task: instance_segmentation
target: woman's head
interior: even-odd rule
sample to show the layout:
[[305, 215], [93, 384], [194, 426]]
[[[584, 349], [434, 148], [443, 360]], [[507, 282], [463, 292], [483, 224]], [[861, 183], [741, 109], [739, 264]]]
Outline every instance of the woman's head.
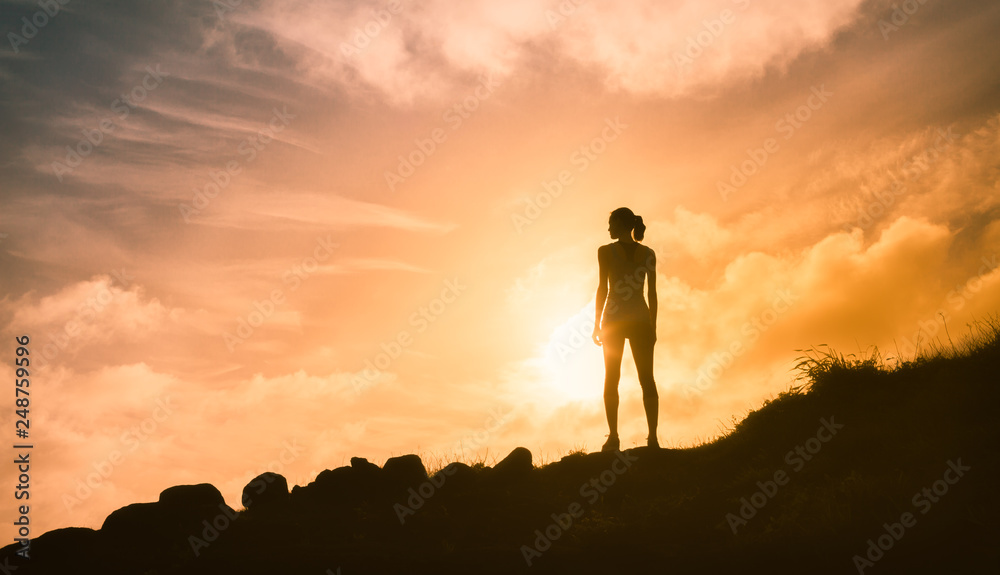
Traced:
[[640, 241], [644, 238], [644, 234], [646, 227], [642, 220], [641, 216], [637, 216], [628, 207], [622, 207], [611, 212], [609, 219], [609, 230], [614, 238], [626, 237], [630, 234], [636, 241]]

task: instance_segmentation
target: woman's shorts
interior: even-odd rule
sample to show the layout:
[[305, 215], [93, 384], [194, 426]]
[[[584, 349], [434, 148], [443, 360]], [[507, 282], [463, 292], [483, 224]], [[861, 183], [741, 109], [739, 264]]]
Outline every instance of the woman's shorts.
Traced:
[[652, 341], [654, 333], [651, 324], [648, 320], [618, 320], [603, 323], [601, 329], [602, 339], [606, 340], [615, 339], [628, 339], [633, 342], [648, 341]]

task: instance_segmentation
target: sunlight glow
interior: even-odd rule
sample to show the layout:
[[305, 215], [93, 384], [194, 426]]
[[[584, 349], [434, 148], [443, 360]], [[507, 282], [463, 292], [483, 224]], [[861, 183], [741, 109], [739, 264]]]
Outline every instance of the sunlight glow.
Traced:
[[554, 329], [544, 347], [543, 353], [544, 361], [540, 362], [545, 378], [560, 399], [559, 403], [589, 399], [600, 399], [603, 394], [603, 356], [600, 348], [593, 343], [591, 336], [594, 324], [592, 303]]

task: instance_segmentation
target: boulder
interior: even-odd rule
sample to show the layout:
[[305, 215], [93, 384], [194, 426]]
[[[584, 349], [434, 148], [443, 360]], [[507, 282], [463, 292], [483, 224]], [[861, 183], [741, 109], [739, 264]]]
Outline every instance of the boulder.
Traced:
[[373, 496], [379, 487], [378, 476], [381, 470], [377, 466], [359, 458], [354, 458], [351, 465], [322, 471], [314, 481], [303, 487], [296, 486], [291, 492], [291, 501], [298, 510], [317, 511], [321, 509], [334, 510], [353, 506]]
[[358, 487], [359, 483], [359, 479], [354, 469], [348, 466], [343, 466], [331, 470], [329, 469], [322, 471], [310, 485], [315, 487], [321, 492], [336, 499], [341, 495], [348, 495]]
[[162, 491], [157, 502], [132, 504], [112, 512], [105, 520], [100, 531], [113, 547], [126, 550], [130, 553], [147, 556], [143, 563], [153, 560], [155, 555], [171, 552], [176, 549], [188, 547], [188, 537], [203, 532], [204, 522], [211, 524], [218, 522], [227, 524], [237, 517], [236, 512], [226, 504], [219, 490], [210, 484], [173, 486]]
[[376, 464], [369, 462], [366, 458], [352, 457], [350, 461], [352, 468], [357, 470], [362, 476], [372, 478], [377, 477], [381, 471], [381, 470]]
[[175, 532], [187, 532], [194, 526], [200, 525], [203, 520], [213, 521], [217, 516], [221, 515], [231, 518], [236, 516], [236, 512], [226, 504], [225, 500], [220, 491], [213, 485], [206, 483], [199, 484], [174, 486], [163, 490], [160, 494], [158, 503], [161, 507], [163, 516], [170, 529]]
[[382, 471], [383, 475], [387, 481], [396, 486], [408, 487], [417, 485], [428, 479], [427, 471], [418, 455], [411, 454], [389, 458], [383, 466]]
[[351, 457], [351, 467], [358, 482], [356, 489], [358, 495], [366, 499], [371, 500], [379, 495], [383, 490], [383, 470], [377, 465], [364, 458]]
[[163, 559], [169, 552], [170, 548], [180, 544], [186, 535], [178, 532], [174, 521], [169, 520], [164, 512], [164, 506], [158, 502], [130, 504], [114, 511], [105, 520], [100, 530], [104, 543], [103, 548], [118, 550], [118, 562], [137, 572], [144, 572]]
[[459, 462], [452, 462], [434, 474], [434, 476], [431, 480], [434, 485], [440, 485], [441, 492], [448, 493], [454, 493], [465, 489], [474, 484], [476, 480], [477, 472], [472, 468], [466, 464]]
[[493, 467], [493, 474], [495, 478], [506, 480], [515, 480], [522, 479], [528, 476], [533, 469], [532, 460], [532, 455], [529, 450], [523, 447], [517, 447], [507, 456]]
[[79, 570], [81, 565], [86, 565], [97, 572], [102, 571], [108, 559], [100, 532], [89, 528], [71, 527], [52, 530], [32, 539], [30, 545], [30, 559], [23, 559], [15, 554], [21, 545], [15, 543], [8, 558], [4, 551], [8, 549], [0, 550], [0, 566], [9, 565], [9, 571], [0, 568], [0, 573], [13, 573], [16, 568], [25, 567], [23, 573], [37, 572], [56, 573], [71, 573]]
[[101, 537], [99, 532], [89, 528], [75, 527], [57, 529], [47, 532], [33, 539], [31, 543], [32, 556], [36, 559], [43, 557], [53, 558], [57, 555], [68, 555], [67, 559], [73, 559], [86, 556], [101, 545]]
[[124, 537], [131, 540], [152, 538], [163, 531], [164, 523], [163, 507], [158, 503], [134, 503], [118, 509], [111, 513], [102, 524], [101, 532], [112, 537]]
[[159, 503], [174, 510], [214, 508], [221, 504], [225, 506], [225, 501], [220, 491], [212, 485], [207, 483], [192, 485], [181, 485], [170, 487], [162, 491], [159, 496]]
[[248, 510], [258, 511], [279, 509], [285, 506], [289, 500], [289, 493], [287, 481], [282, 475], [271, 472], [264, 472], [249, 482], [242, 491], [242, 505]]

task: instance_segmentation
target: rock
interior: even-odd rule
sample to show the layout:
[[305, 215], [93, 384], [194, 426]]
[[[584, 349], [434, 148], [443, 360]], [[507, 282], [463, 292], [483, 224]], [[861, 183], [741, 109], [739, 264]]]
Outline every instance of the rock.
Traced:
[[166, 556], [171, 546], [181, 544], [181, 538], [187, 535], [177, 532], [175, 521], [170, 520], [164, 512], [165, 508], [160, 502], [130, 504], [111, 513], [105, 520], [100, 530], [105, 548], [118, 550], [118, 561], [137, 572], [144, 572]]
[[[303, 511], [316, 512], [324, 509], [330, 511], [356, 505], [365, 500], [376, 486], [373, 477], [373, 471], [360, 462], [357, 466], [345, 466], [322, 471], [314, 481], [303, 487], [292, 489], [291, 500], [295, 508]], [[379, 469], [375, 466], [375, 473]]]
[[190, 485], [180, 485], [167, 488], [160, 493], [158, 502], [162, 507], [162, 513], [172, 529], [176, 531], [185, 531], [205, 520], [211, 521], [218, 516], [235, 517], [237, 512], [227, 505], [220, 491], [213, 485], [206, 483]]
[[370, 463], [366, 458], [352, 457], [350, 461], [352, 468], [358, 470], [361, 475], [365, 477], [374, 477], [378, 476], [381, 470], [376, 464]]
[[130, 539], [152, 537], [156, 533], [162, 532], [164, 515], [160, 503], [135, 503], [116, 510], [109, 515], [102, 524], [101, 532], [114, 537], [124, 537]]
[[[23, 565], [12, 564], [9, 572], [13, 572], [16, 567], [26, 567], [25, 571], [71, 573], [79, 570], [81, 565], [86, 565], [97, 571], [101, 571], [106, 559], [102, 554], [106, 550], [100, 533], [90, 528], [72, 527], [52, 530], [32, 539], [30, 546], [30, 557]], [[0, 573], [6, 571], [0, 568]], [[0, 565], [4, 564], [1, 558]], [[4, 555], [0, 551], [0, 557]]]
[[351, 466], [343, 466], [332, 469], [328, 469], [321, 471], [310, 485], [315, 484], [325, 486], [336, 484], [342, 484], [350, 480], [354, 476]]
[[389, 458], [384, 465], [382, 469], [383, 475], [389, 482], [395, 485], [408, 487], [417, 485], [428, 479], [426, 470], [418, 455], [413, 454], [409, 454], [401, 456]]
[[322, 471], [310, 485], [316, 487], [320, 491], [329, 495], [344, 494], [351, 492], [358, 486], [358, 481], [357, 472], [351, 467], [347, 466], [343, 466], [330, 470], [330, 469]]
[[467, 464], [459, 462], [451, 462], [436, 474], [443, 474], [448, 477], [456, 478], [469, 479], [473, 478], [476, 474], [475, 470]]
[[212, 485], [207, 483], [192, 485], [180, 485], [167, 488], [160, 493], [159, 502], [172, 510], [214, 508], [221, 504], [225, 506], [225, 501], [220, 491]]
[[44, 554], [67, 553], [71, 555], [80, 555], [90, 548], [100, 545], [100, 535], [98, 531], [89, 528], [77, 527], [69, 527], [49, 531], [31, 540], [31, 549], [33, 554]]
[[437, 472], [431, 480], [434, 485], [440, 485], [441, 492], [452, 493], [460, 491], [474, 484], [476, 480], [477, 472], [466, 464], [459, 462], [454, 462], [449, 464]]
[[496, 478], [513, 480], [525, 478], [530, 474], [533, 469], [532, 460], [532, 455], [529, 450], [523, 447], [517, 447], [506, 457], [494, 466], [493, 470], [493, 474]]
[[173, 486], [162, 491], [157, 502], [132, 504], [115, 511], [106, 518], [100, 531], [112, 548], [119, 549], [133, 558], [132, 568], [139, 570], [178, 549], [188, 549], [188, 537], [204, 532], [205, 523], [229, 525], [238, 515], [226, 504], [218, 488], [207, 484]]
[[376, 497], [382, 492], [384, 487], [383, 474], [383, 470], [377, 465], [364, 458], [353, 457], [351, 460], [351, 467], [358, 482], [356, 489], [359, 496], [371, 500]]
[[279, 509], [285, 506], [289, 500], [289, 493], [287, 481], [282, 475], [271, 472], [264, 472], [249, 482], [242, 491], [242, 505], [248, 510], [254, 509], [254, 511]]
[[363, 458], [353, 457], [350, 465], [322, 471], [313, 482], [303, 487], [292, 488], [291, 499], [296, 508], [303, 509], [319, 506], [338, 508], [353, 506], [365, 501], [371, 501], [381, 498], [384, 494], [383, 470]]
[[[17, 554], [23, 547], [19, 542], [15, 542], [4, 547], [0, 548], [0, 565], [8, 569], [8, 572], [12, 572], [37, 560], [30, 558], [25, 558]], [[29, 550], [30, 555], [34, 552]]]

